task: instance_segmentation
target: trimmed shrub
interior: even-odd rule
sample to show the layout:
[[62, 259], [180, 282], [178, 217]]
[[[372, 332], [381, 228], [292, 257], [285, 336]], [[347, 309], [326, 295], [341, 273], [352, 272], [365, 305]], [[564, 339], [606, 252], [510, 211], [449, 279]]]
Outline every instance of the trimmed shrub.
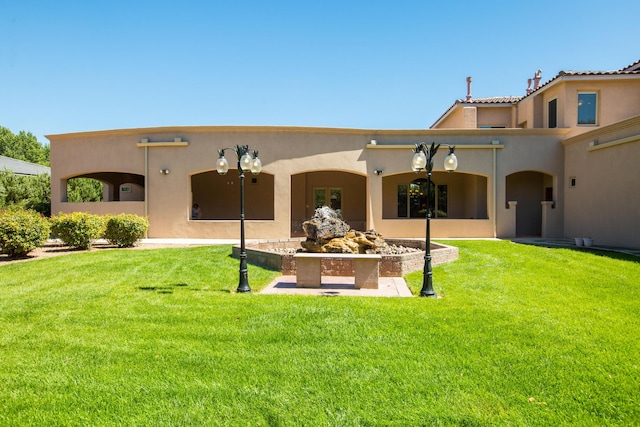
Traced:
[[49, 236], [50, 228], [48, 220], [40, 214], [33, 211], [17, 210], [9, 210], [5, 211], [0, 211], [0, 252], [7, 254], [11, 257], [23, 257], [36, 248], [43, 246]]
[[121, 248], [126, 247], [132, 247], [139, 240], [144, 237], [149, 226], [147, 218], [132, 214], [121, 214], [119, 215], [109, 216], [106, 221], [105, 238], [112, 244], [116, 245]]
[[62, 240], [63, 243], [68, 246], [81, 249], [89, 249], [95, 240], [103, 236], [105, 225], [105, 221], [103, 217], [83, 212], [68, 213], [70, 214], [61, 213], [56, 216], [51, 218], [51, 228], [54, 235]]

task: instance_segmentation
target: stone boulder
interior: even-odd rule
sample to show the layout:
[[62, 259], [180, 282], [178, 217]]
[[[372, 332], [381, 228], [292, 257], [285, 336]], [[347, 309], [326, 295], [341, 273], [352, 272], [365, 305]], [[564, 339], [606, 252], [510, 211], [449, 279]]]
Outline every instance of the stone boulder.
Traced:
[[317, 253], [325, 252], [327, 251], [323, 250], [323, 246], [327, 243], [327, 241], [321, 240], [320, 241], [314, 240], [307, 238], [307, 240], [301, 242], [301, 246], [308, 252]]
[[301, 242], [301, 246], [309, 252], [322, 253], [338, 253], [371, 254], [387, 252], [389, 247], [382, 236], [376, 230], [371, 230], [363, 232], [352, 230], [348, 224], [341, 219], [337, 213], [327, 206], [316, 209], [313, 219], [303, 222], [303, 228], [307, 237], [306, 241]]
[[328, 242], [322, 246], [322, 252], [331, 253], [351, 253], [356, 254], [360, 253], [359, 250], [359, 245], [355, 242], [346, 237], [341, 237], [332, 239]]
[[335, 211], [328, 207], [324, 206], [316, 210], [313, 218], [303, 223], [302, 226], [307, 238], [315, 241], [322, 240], [330, 240], [334, 238], [345, 236], [351, 227], [339, 217]]

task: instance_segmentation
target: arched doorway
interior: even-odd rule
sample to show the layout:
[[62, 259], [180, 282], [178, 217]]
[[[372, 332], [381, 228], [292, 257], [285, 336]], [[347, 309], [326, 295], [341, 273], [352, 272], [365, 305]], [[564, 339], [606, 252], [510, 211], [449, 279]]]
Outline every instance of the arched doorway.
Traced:
[[517, 201], [516, 216], [516, 237], [533, 236], [542, 236], [542, 201], [553, 201], [553, 176], [544, 173], [535, 171], [522, 171], [506, 176], [506, 203], [510, 201]]

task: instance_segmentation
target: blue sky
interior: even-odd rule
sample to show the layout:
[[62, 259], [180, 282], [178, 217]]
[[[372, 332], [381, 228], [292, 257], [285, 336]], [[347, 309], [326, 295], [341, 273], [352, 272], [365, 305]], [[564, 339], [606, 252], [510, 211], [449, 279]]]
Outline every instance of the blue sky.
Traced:
[[466, 96], [466, 76], [473, 76], [473, 97], [524, 95], [528, 79], [540, 68], [544, 82], [563, 70], [608, 70], [621, 68], [640, 59], [639, 1], [448, 1], [350, 1], [346, 0], [296, 1], [138, 1], [134, 0], [58, 1], [0, 0], [0, 125], [14, 131], [29, 130], [45, 143], [44, 135], [107, 129], [183, 125], [276, 125], [387, 129], [420, 129], [429, 127], [456, 99]]

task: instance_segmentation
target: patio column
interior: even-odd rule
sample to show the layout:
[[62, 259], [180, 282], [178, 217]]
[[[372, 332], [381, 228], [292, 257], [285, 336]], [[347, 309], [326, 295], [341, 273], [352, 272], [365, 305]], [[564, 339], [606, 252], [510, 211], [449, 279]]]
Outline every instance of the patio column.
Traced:
[[510, 238], [512, 237], [516, 237], [516, 227], [517, 207], [518, 201], [508, 201], [508, 207], [506, 215], [505, 224], [506, 235], [504, 237]]
[[552, 213], [553, 201], [541, 201], [542, 211], [541, 237], [545, 238], [546, 237], [552, 237], [553, 232], [552, 229], [552, 225], [550, 217]]

